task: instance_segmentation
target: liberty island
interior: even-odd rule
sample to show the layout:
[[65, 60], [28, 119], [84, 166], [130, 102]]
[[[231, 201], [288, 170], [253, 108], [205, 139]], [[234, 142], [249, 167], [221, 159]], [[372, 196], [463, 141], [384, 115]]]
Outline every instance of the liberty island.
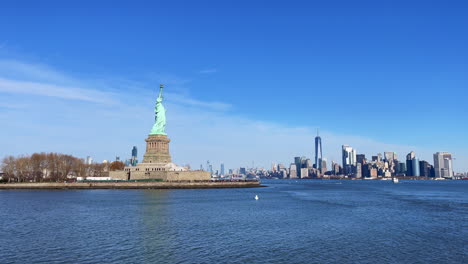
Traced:
[[155, 121], [146, 141], [146, 150], [143, 161], [136, 166], [126, 166], [123, 171], [111, 171], [109, 175], [112, 179], [125, 180], [157, 180], [174, 182], [172, 181], [210, 181], [211, 177], [210, 173], [206, 171], [191, 171], [186, 167], [179, 166], [172, 162], [171, 156], [169, 150], [169, 146], [170, 140], [165, 132], [166, 122], [166, 111], [162, 103], [163, 101], [163, 90], [164, 86], [161, 84], [155, 107]]

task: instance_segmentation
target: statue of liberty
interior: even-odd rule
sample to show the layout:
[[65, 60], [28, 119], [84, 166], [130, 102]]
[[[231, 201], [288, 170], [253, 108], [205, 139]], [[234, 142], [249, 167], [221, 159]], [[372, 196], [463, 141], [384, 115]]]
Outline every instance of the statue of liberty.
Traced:
[[161, 83], [160, 88], [160, 90], [159, 95], [156, 101], [155, 112], [155, 122], [151, 130], [150, 135], [168, 135], [165, 133], [166, 119], [166, 111], [163, 105], [162, 104], [163, 98], [162, 94], [163, 90], [163, 86]]

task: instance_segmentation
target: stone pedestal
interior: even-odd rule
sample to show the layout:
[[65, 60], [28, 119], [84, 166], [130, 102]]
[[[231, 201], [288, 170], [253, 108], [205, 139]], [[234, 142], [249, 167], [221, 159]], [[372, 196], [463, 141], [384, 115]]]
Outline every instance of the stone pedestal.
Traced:
[[145, 141], [147, 142], [146, 147], [146, 151], [143, 159], [143, 163], [153, 163], [166, 164], [171, 162], [171, 157], [169, 151], [169, 145], [170, 139], [165, 135], [149, 135]]

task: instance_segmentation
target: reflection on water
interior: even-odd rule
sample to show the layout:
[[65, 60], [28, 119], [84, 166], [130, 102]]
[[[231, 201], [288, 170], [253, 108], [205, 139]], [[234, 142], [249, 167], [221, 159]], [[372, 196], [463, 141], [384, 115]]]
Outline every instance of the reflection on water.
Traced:
[[[399, 184], [379, 181], [331, 181], [307, 180], [301, 181], [273, 180], [264, 182], [269, 188], [241, 189], [170, 190], [84, 190], [52, 191], [0, 191], [0, 257], [1, 263], [247, 263], [376, 263], [463, 263], [467, 256], [464, 247], [468, 233], [464, 220], [468, 215], [468, 182], [453, 182], [403, 181]], [[253, 199], [256, 194], [261, 198], [257, 201]]]

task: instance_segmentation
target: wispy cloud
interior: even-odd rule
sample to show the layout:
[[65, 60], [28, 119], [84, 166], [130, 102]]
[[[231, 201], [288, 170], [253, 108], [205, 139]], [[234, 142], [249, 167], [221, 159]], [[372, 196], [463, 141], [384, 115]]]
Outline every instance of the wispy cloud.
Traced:
[[217, 71], [217, 69], [213, 68], [209, 69], [205, 69], [198, 72], [201, 74], [207, 74], [216, 73]]
[[34, 82], [20, 81], [9, 80], [0, 78], [0, 92], [14, 94], [22, 94], [38, 96], [44, 96], [61, 98], [66, 99], [78, 100], [96, 103], [111, 104], [115, 103], [115, 101], [112, 97], [110, 93], [95, 90], [72, 87], [67, 87], [50, 84]]
[[229, 110], [232, 106], [233, 105], [221, 102], [209, 102], [197, 100], [183, 95], [172, 93], [166, 93], [166, 97], [168, 98], [168, 102], [170, 102], [187, 106], [190, 106], [203, 108], [206, 110], [224, 111]]
[[25, 63], [20, 61], [14, 60], [0, 60], [0, 77], [7, 79], [19, 80], [26, 81], [51, 82], [55, 84], [63, 84], [78, 83], [78, 81], [70, 76], [63, 74], [48, 66], [43, 64], [33, 63]]

